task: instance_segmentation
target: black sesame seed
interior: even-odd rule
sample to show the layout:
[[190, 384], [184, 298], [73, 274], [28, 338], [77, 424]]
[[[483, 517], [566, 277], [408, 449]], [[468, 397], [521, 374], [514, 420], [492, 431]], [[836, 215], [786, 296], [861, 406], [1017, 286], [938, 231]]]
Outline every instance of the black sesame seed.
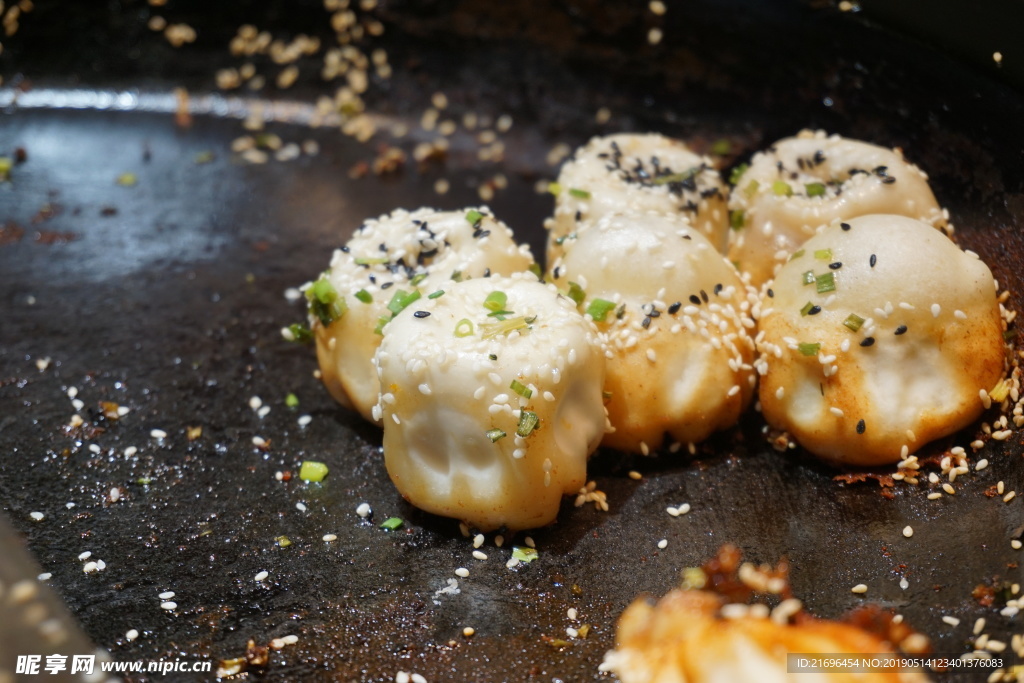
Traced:
[[393, 286], [394, 282], [386, 282], [381, 285], [381, 290], [385, 290]]
[[486, 268], [483, 274], [483, 278], [487, 278], [491, 277], [491, 270], [490, 268]]
[[698, 296], [694, 294], [689, 296], [689, 301], [695, 305], [699, 305], [701, 304], [701, 300]]
[[834, 262], [829, 264], [829, 268], [833, 270], [837, 270], [841, 268], [842, 266], [842, 262]]
[[650, 316], [645, 316], [642, 322], [642, 327], [645, 329], [649, 328], [650, 324], [651, 324], [651, 320]]
[[896, 177], [886, 176], [881, 179], [882, 184], [892, 184], [896, 182]]
[[821, 312], [822, 308], [817, 305], [813, 305], [808, 311], [808, 315], [816, 315]]
[[681, 307], [681, 302], [677, 301], [672, 304], [668, 307], [668, 313], [673, 314], [677, 313]]
[[851, 230], [851, 226], [847, 223], [844, 222], [840, 224], [842, 230], [847, 231]]
[[723, 285], [721, 283], [717, 283], [714, 287], [713, 291], [715, 295], [719, 295], [723, 289]]
[[858, 434], [863, 434], [866, 429], [866, 424], [864, 419], [862, 419], [857, 422], [856, 430]]
[[582, 212], [578, 210], [575, 213], [575, 220], [576, 222], [580, 222], [582, 218]]
[[347, 246], [343, 246], [339, 249], [344, 253], [348, 253], [350, 252], [350, 248]]
[[378, 247], [380, 252], [386, 252], [387, 248], [385, 243], [380, 243]]
[[773, 289], [769, 288], [767, 291], [767, 294], [769, 298], [774, 298], [774, 293]]
[[687, 234], [688, 235], [683, 235], [683, 239], [690, 240], [692, 240], [692, 238], [691, 236]]
[[560, 278], [561, 271], [561, 267], [560, 266], [556, 266], [553, 272], [554, 279], [556, 279], [556, 280]]
[[875, 342], [874, 337], [867, 337], [861, 341], [860, 344], [861, 347], [868, 347], [872, 346]]
[[700, 292], [700, 296], [704, 303], [708, 303], [709, 299], [709, 298], [705, 290], [701, 289]]
[[906, 325], [901, 325], [896, 328], [894, 334], [898, 336], [902, 335], [907, 332], [908, 329]]
[[876, 254], [872, 254], [870, 257], [869, 262], [871, 268], [875, 267], [877, 260]]
[[425, 318], [430, 316], [431, 314], [430, 312], [426, 311], [418, 310], [420, 311], [415, 311], [413, 315], [417, 318]]

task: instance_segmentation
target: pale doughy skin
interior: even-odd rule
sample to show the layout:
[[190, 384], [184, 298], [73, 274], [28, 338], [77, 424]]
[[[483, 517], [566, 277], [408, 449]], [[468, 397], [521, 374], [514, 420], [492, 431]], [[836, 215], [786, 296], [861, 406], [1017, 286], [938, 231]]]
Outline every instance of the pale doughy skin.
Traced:
[[[527, 270], [534, 262], [527, 245], [517, 245], [509, 228], [495, 218], [487, 207], [441, 212], [426, 208], [411, 212], [398, 210], [365, 223], [353, 236], [344, 249], [334, 251], [327, 277], [339, 295], [344, 297], [348, 310], [342, 317], [325, 326], [311, 316], [322, 380], [330, 393], [343, 406], [357, 410], [365, 419], [379, 423], [371, 414], [380, 392], [376, 370], [371, 362], [382, 337], [377, 330], [381, 317], [390, 318], [391, 312], [387, 306], [395, 292], [419, 290], [423, 299], [432, 292], [447, 287], [456, 271], [466, 278], [483, 276], [488, 271], [494, 274], [508, 274]], [[471, 210], [483, 214], [478, 226], [472, 225], [466, 216]], [[354, 296], [362, 290], [373, 300], [366, 304]], [[409, 284], [412, 278], [419, 278], [416, 286]], [[397, 267], [399, 258], [406, 267]], [[363, 266], [357, 259], [370, 262]]]
[[[743, 212], [742, 228], [730, 232], [728, 255], [741, 271], [750, 274], [752, 284], [759, 286], [771, 279], [775, 271], [819, 226], [868, 214], [896, 214], [918, 219], [938, 228], [947, 227], [946, 216], [928, 185], [927, 176], [915, 166], [904, 160], [901, 152], [840, 136], [805, 130], [796, 136], [778, 141], [767, 151], [755, 154], [748, 168], [738, 180], [730, 196], [729, 207], [733, 212]], [[793, 195], [777, 194], [773, 185], [777, 180], [787, 184]], [[808, 196], [808, 184], [816, 191], [823, 192], [823, 196]]]
[[714, 248], [712, 244], [683, 219], [651, 214], [609, 215], [575, 239], [551, 275], [562, 290], [573, 281], [583, 286], [587, 296], [580, 309], [585, 311], [596, 298], [616, 304], [599, 325], [608, 358], [607, 407], [614, 431], [604, 436], [603, 446], [645, 454], [661, 445], [666, 434], [680, 444], [697, 443], [715, 431], [734, 425], [754, 394], [751, 300], [757, 296], [745, 286], [733, 267]]
[[[693, 153], [683, 142], [657, 134], [621, 134], [592, 138], [560, 170], [554, 218], [548, 221], [549, 233], [547, 261], [551, 265], [563, 252], [559, 239], [585, 230], [610, 213], [628, 212], [682, 215], [719, 250], [724, 252], [728, 231], [727, 190], [711, 160]], [[692, 178], [685, 177], [692, 171]]]
[[[772, 426], [788, 432], [800, 445], [823, 459], [850, 465], [879, 465], [899, 461], [904, 445], [911, 454], [923, 444], [961, 429], [977, 419], [984, 410], [979, 391], [991, 391], [1003, 376], [1005, 348], [993, 277], [987, 266], [926, 223], [899, 216], [874, 215], [858, 218], [828, 226], [803, 245], [762, 296], [759, 341], [760, 402], [765, 419]], [[818, 293], [818, 283], [803, 285], [803, 273], [834, 274], [835, 291]], [[856, 332], [844, 324], [852, 313], [864, 320]], [[820, 344], [820, 349], [805, 346], [808, 356], [800, 350], [800, 344]], [[810, 303], [822, 309], [800, 314]], [[830, 269], [829, 263], [842, 263], [838, 269]]]
[[755, 681], [767, 683], [924, 683], [929, 680], [923, 672], [910, 670], [888, 671], [868, 674], [840, 671], [829, 673], [787, 672], [787, 653], [883, 655], [894, 652], [893, 647], [876, 636], [851, 625], [814, 619], [797, 624], [780, 624], [768, 618], [749, 616], [724, 618], [718, 614], [724, 600], [710, 592], [695, 590], [672, 590], [654, 606], [641, 599], [633, 602], [622, 615], [618, 625], [615, 650], [609, 652], [601, 669], [615, 672], [623, 683], [717, 683], [727, 681]]
[[[563, 495], [577, 492], [586, 482], [586, 462], [608, 427], [602, 400], [604, 362], [593, 325], [575, 310], [573, 302], [529, 275], [512, 278], [480, 278], [447, 285], [443, 297], [418, 301], [411, 308], [431, 315], [418, 317], [408, 308], [389, 323], [376, 357], [382, 391], [377, 416], [383, 418], [385, 463], [396, 488], [411, 504], [433, 513], [456, 518], [484, 532], [504, 526], [514, 530], [536, 528], [554, 522]], [[506, 323], [518, 328], [506, 334], [494, 332], [501, 323], [483, 304], [488, 295], [496, 290], [506, 294]], [[538, 418], [537, 428], [520, 437], [520, 412], [533, 412]], [[490, 430], [501, 430], [505, 435], [493, 441]]]

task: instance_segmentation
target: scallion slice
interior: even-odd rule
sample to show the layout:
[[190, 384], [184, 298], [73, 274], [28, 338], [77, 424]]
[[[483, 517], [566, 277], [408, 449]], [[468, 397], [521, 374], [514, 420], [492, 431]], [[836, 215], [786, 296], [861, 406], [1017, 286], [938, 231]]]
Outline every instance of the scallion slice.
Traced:
[[828, 272], [816, 277], [816, 288], [818, 293], [825, 293], [837, 290], [836, 289], [835, 276], [834, 272]]
[[596, 322], [605, 322], [607, 314], [615, 308], [615, 303], [604, 299], [596, 298], [589, 303], [585, 312], [588, 315]]
[[373, 299], [371, 294], [365, 289], [361, 289], [354, 294], [355, 298], [360, 301], [366, 304], [372, 303]]
[[792, 196], [793, 192], [792, 188], [787, 182], [780, 180], [775, 180], [772, 185], [772, 190], [775, 195], [780, 196], [785, 196], [787, 197]]
[[478, 228], [484, 216], [481, 212], [471, 209], [466, 213], [465, 218], [474, 228]]
[[500, 429], [495, 428], [495, 429], [488, 430], [485, 434], [490, 441], [494, 443], [507, 436], [506, 432]]
[[493, 291], [484, 299], [483, 306], [491, 312], [503, 311], [507, 302], [507, 295], [501, 291]]
[[463, 318], [455, 325], [454, 336], [460, 338], [471, 336], [474, 332], [474, 327], [472, 322], [467, 318]]
[[801, 354], [805, 356], [816, 356], [819, 352], [821, 347], [821, 343], [798, 343], [798, 349]]
[[730, 217], [730, 227], [734, 230], [739, 230], [743, 228], [745, 224], [745, 211], [741, 210], [735, 210], [730, 212], [729, 219]]
[[745, 163], [742, 163], [735, 167], [730, 171], [729, 182], [731, 185], [736, 186], [743, 175], [749, 168], [749, 164]]
[[516, 432], [517, 435], [524, 438], [529, 436], [534, 430], [538, 428], [539, 422], [539, 417], [536, 413], [525, 410], [521, 410]]
[[864, 319], [857, 315], [852, 313], [844, 320], [843, 324], [851, 330], [855, 332], [859, 330], [865, 321]]
[[801, 277], [803, 285], [807, 285], [815, 283], [816, 278], [812, 270], [810, 270], [803, 273]]
[[574, 301], [578, 307], [585, 299], [585, 292], [579, 284], [574, 282], [570, 282], [567, 296]]
[[427, 299], [436, 299], [444, 295], [446, 291], [442, 290], [438, 290], [428, 295]]
[[528, 399], [532, 397], [532, 389], [521, 383], [517, 380], [513, 379], [511, 382], [510, 387], [514, 392], [523, 397]]
[[381, 524], [379, 527], [389, 531], [394, 531], [400, 528], [404, 523], [402, 519], [395, 517], [390, 517]]
[[325, 478], [329, 471], [327, 466], [323, 463], [315, 461], [303, 461], [300, 467], [299, 478], [305, 481], [312, 482], [320, 482]]
[[829, 248], [825, 248], [827, 249], [814, 250], [814, 258], [821, 260], [831, 261], [833, 256], [833, 251]]
[[568, 192], [570, 196], [580, 199], [591, 199], [591, 193], [585, 190], [576, 188], [570, 188]]
[[804, 184], [806, 192], [808, 197], [815, 197], [824, 196], [826, 193], [826, 185], [818, 182]]
[[513, 546], [512, 558], [524, 563], [529, 563], [539, 558], [539, 552], [534, 548], [519, 546]]

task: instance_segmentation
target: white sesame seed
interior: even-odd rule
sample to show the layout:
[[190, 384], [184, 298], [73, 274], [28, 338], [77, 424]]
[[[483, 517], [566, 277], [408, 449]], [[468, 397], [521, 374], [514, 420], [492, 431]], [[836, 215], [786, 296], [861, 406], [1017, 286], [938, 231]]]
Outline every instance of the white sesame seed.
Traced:
[[167, 591], [158, 595], [158, 598], [163, 601], [169, 600], [175, 596], [175, 591]]
[[937, 492], [933, 492], [928, 494], [927, 499], [930, 500], [936, 500], [942, 498], [942, 493]]
[[1016, 495], [1015, 491], [1009, 491], [1002, 499], [1004, 503], [1009, 503]]
[[115, 487], [110, 490], [109, 495], [111, 502], [116, 502], [120, 499], [121, 493], [119, 488]]
[[155, 439], [163, 439], [167, 437], [166, 431], [159, 429], [151, 429], [150, 436]]
[[954, 495], [955, 493], [955, 489], [948, 483], [944, 483], [942, 486], [944, 492], [950, 495]]
[[411, 683], [427, 683], [427, 680], [422, 675], [414, 672], [411, 676]]
[[845, 415], [844, 414], [842, 410], [836, 407], [830, 407], [830, 413], [835, 416], [838, 417], [842, 417]]
[[86, 551], [81, 553], [78, 557], [79, 560], [82, 561], [88, 560], [92, 555], [92, 551]]
[[258, 447], [266, 446], [266, 440], [262, 437], [258, 436], [254, 436], [252, 439], [252, 444]]
[[628, 473], [628, 475], [631, 479], [636, 480], [641, 480], [643, 475], [639, 472], [634, 470]]
[[1011, 547], [1016, 550], [1017, 550], [1021, 549], [1022, 545], [1021, 541], [1016, 539], [1012, 539], [1014, 540], [1011, 540]]
[[262, 419], [271, 411], [271, 406], [262, 406], [257, 412], [258, 417]]
[[83, 401], [79, 399], [72, 399], [72, 405], [76, 411], [81, 411], [85, 405]]
[[297, 635], [285, 635], [281, 640], [287, 645], [292, 645], [297, 643], [299, 639]]
[[954, 627], [958, 626], [960, 622], [960, 619], [948, 615], [942, 617], [942, 621], [947, 624]]
[[44, 513], [36, 511], [32, 511], [29, 516], [32, 520], [37, 521], [42, 521], [45, 517]]
[[571, 638], [578, 638], [579, 634], [578, 630], [572, 627], [567, 627], [566, 632], [567, 636]]
[[659, 549], [663, 549], [667, 548], [668, 543], [667, 539], [663, 539], [659, 541], [657, 545]]
[[177, 608], [177, 604], [172, 601], [165, 601], [160, 604], [161, 609], [163, 609], [167, 611], [171, 611]]
[[485, 535], [479, 533], [474, 536], [473, 541], [473, 548], [479, 548], [484, 544], [485, 540]]
[[125, 637], [129, 642], [136, 640], [138, 638], [139, 634], [138, 630], [134, 629], [130, 629], [130, 630], [126, 632]]
[[262, 405], [262, 399], [258, 396], [254, 396], [249, 399], [248, 404], [253, 411], [257, 411]]
[[456, 569], [454, 573], [461, 578], [465, 578], [469, 576], [469, 570], [461, 567]]
[[48, 581], [51, 577], [52, 579], [52, 573], [48, 572], [45, 572], [38, 575], [37, 578], [38, 581]]
[[862, 583], [856, 585], [851, 588], [851, 592], [858, 594], [865, 594], [868, 590], [868, 586]]
[[941, 310], [941, 306], [937, 303], [933, 303], [930, 308], [933, 317], [939, 317]]
[[356, 508], [356, 512], [360, 517], [365, 518], [369, 516], [372, 512], [369, 503], [363, 502]]
[[679, 516], [679, 509], [673, 506], [670, 506], [666, 508], [666, 512], [671, 516], [675, 517]]
[[997, 481], [997, 493], [1001, 495], [1004, 494], [1005, 486], [1004, 482], [1003, 481], [999, 481], [998, 483]]
[[903, 532], [904, 537], [909, 538], [913, 536], [914, 531], [912, 527], [908, 525], [908, 526], [904, 527]]
[[988, 460], [983, 458], [976, 463], [975, 470], [978, 471], [984, 470], [988, 466], [989, 462]]
[[691, 505], [688, 503], [684, 503], [677, 508], [679, 515], [684, 515], [688, 514], [691, 510]]
[[488, 556], [483, 552], [479, 550], [474, 550], [472, 555], [475, 559], [483, 561], [488, 559]]
[[578, 617], [578, 613], [576, 608], [569, 607], [567, 611], [567, 618], [572, 621], [576, 621]]
[[908, 581], [905, 577], [901, 577], [899, 584], [899, 585], [902, 590], [906, 590], [909, 586], [909, 582]]
[[304, 503], [300, 502], [297, 502], [295, 506], [297, 510], [303, 512], [307, 511], [307, 507]]
[[337, 535], [332, 533], [328, 533], [328, 534], [323, 535], [322, 540], [325, 542], [332, 542], [338, 539]]
[[504, 536], [499, 534], [495, 536], [494, 542], [496, 547], [500, 548], [502, 547], [504, 542]]

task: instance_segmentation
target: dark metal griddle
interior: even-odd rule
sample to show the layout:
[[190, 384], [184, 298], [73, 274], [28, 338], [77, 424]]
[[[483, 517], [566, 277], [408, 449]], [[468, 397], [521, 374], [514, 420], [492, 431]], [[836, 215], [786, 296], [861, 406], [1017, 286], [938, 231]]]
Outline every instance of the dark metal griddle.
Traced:
[[[317, 140], [320, 155], [259, 166], [243, 164], [227, 148], [244, 131], [223, 102], [206, 100], [216, 67], [234, 63], [224, 46], [242, 22], [281, 32], [322, 31], [327, 15], [316, 2], [170, 3], [162, 13], [198, 28], [199, 41], [176, 51], [144, 25], [154, 10], [142, 2], [95, 4], [38, 0], [0, 58], [6, 109], [0, 117], [0, 155], [22, 146], [29, 156], [0, 187], [0, 416], [0, 505], [91, 640], [120, 660], [230, 658], [289, 633], [300, 638], [243, 679], [391, 681], [397, 671], [419, 672], [429, 680], [595, 680], [620, 611], [642, 591], [661, 595], [675, 584], [682, 568], [699, 564], [729, 541], [757, 561], [791, 560], [793, 589], [813, 613], [830, 618], [869, 601], [894, 609], [932, 638], [937, 652], [964, 652], [976, 617], [987, 618], [987, 632], [1007, 640], [1020, 624], [972, 598], [975, 587], [1020, 580], [1019, 553], [1009, 547], [1024, 525], [1021, 500], [1006, 504], [983, 493], [1001, 479], [1012, 490], [1024, 484], [1020, 436], [984, 447], [991, 467], [957, 482], [958, 495], [928, 502], [927, 487], [897, 487], [890, 498], [875, 484], [845, 485], [832, 480], [836, 472], [798, 454], [779, 455], [766, 444], [758, 414], [701, 446], [697, 457], [640, 458], [599, 451], [589, 469], [612, 506], [607, 514], [566, 501], [557, 525], [533, 532], [541, 559], [511, 571], [504, 566], [511, 550], [485, 545], [488, 561], [475, 561], [455, 522], [423, 514], [402, 501], [386, 478], [377, 431], [335, 405], [313, 377], [313, 354], [281, 340], [278, 329], [302, 315], [282, 294], [316, 274], [362, 219], [397, 208], [478, 204], [475, 186], [502, 170], [510, 183], [490, 204], [540, 255], [550, 198], [535, 193], [534, 181], [555, 175], [544, 154], [556, 141], [576, 146], [598, 132], [660, 130], [708, 149], [722, 137], [734, 142], [727, 166], [777, 138], [812, 126], [904, 149], [929, 174], [963, 245], [978, 252], [1023, 307], [1024, 98], [998, 80], [851, 15], [798, 3], [690, 2], [656, 19], [643, 3], [391, 2], [379, 9], [395, 78], [375, 91], [373, 107], [389, 120], [414, 122], [438, 89], [459, 109], [514, 116], [501, 167], [476, 162], [472, 141], [455, 137], [448, 162], [381, 178], [349, 179], [348, 170], [377, 152], [336, 132], [284, 121], [266, 127], [289, 141]], [[331, 473], [322, 485], [274, 479], [307, 458], [327, 462]], [[189, 128], [176, 127], [168, 92], [187, 85], [198, 109]], [[569, 606], [593, 627], [588, 638], [556, 650], [545, 637], [564, 638]], [[310, 75], [291, 90], [249, 96], [303, 102], [328, 89]], [[88, 429], [69, 432], [69, 386], [77, 387]], [[122, 93], [123, 110], [76, 103], [83, 93]], [[471, 571], [457, 595], [434, 595], [461, 565]], [[129, 406], [131, 413], [115, 423], [100, 416], [101, 400]], [[107, 569], [87, 576], [77, 555], [89, 550]], [[254, 394], [273, 410], [261, 420], [247, 404]], [[663, 44], [648, 46], [645, 32], [656, 24], [665, 30]], [[407, 520], [395, 534], [377, 527], [389, 515]], [[163, 611], [157, 594], [173, 589], [177, 610]], [[673, 519], [664, 508], [687, 501], [693, 511]], [[191, 673], [132, 680], [202, 680]], [[440, 176], [452, 181], [443, 198], [431, 188]], [[138, 176], [134, 188], [115, 184], [126, 171]], [[354, 513], [364, 500], [374, 508], [371, 521]], [[614, 116], [603, 126], [593, 116], [604, 105]], [[301, 399], [298, 411], [283, 405], [289, 391]], [[861, 581], [871, 587], [865, 598], [848, 591]], [[185, 430], [199, 424], [203, 437], [189, 442]], [[0, 670], [14, 657], [0, 642]], [[215, 160], [197, 166], [195, 156], [209, 149]], [[300, 121], [308, 110], [296, 106], [285, 118]], [[251, 442], [258, 435], [272, 441], [265, 452]], [[970, 441], [969, 433], [929, 451]]]

